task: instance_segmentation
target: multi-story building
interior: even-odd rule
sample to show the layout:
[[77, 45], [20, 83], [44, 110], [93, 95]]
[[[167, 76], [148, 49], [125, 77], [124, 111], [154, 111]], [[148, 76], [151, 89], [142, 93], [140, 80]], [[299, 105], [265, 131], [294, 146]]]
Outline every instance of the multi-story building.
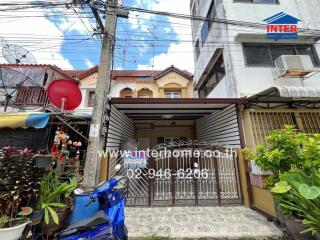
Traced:
[[[319, 58], [320, 51], [319, 40], [319, 31], [309, 31], [305, 29], [319, 29], [320, 19], [317, 15], [319, 11], [319, 2], [315, 0], [306, 1], [300, 0], [295, 1], [289, 0], [213, 0], [207, 1], [191, 0], [190, 6], [192, 15], [207, 18], [207, 21], [197, 20], [192, 20], [192, 28], [194, 47], [194, 55], [195, 69], [194, 80], [196, 88], [200, 97], [217, 98], [240, 97], [251, 96], [272, 87], [292, 86], [297, 87], [320, 87], [320, 74], [316, 74], [311, 77], [303, 78], [284, 78], [279, 76], [275, 62], [281, 55], [307, 55], [311, 57], [303, 62], [313, 63], [306, 68], [314, 68], [301, 70], [313, 70], [314, 74], [320, 65]], [[279, 13], [284, 13], [292, 16], [299, 20], [298, 26], [299, 31], [297, 39], [267, 39], [266, 28], [264, 20]]]
[[[309, 133], [320, 133], [320, 113], [319, 109], [320, 93], [320, 63], [319, 59], [320, 53], [319, 29], [320, 21], [318, 14], [320, 9], [318, 0], [305, 1], [301, 0], [215, 0], [206, 1], [190, 0], [190, 9], [193, 16], [192, 25], [192, 31], [194, 46], [194, 60], [195, 64], [194, 83], [195, 88], [200, 98], [247, 98], [248, 103], [243, 105], [240, 116], [242, 120], [243, 132], [243, 145], [254, 148], [259, 144], [264, 143], [266, 137], [271, 131], [281, 128], [286, 124], [294, 125], [301, 131]], [[252, 204], [261, 210], [275, 216], [272, 194], [263, 188], [262, 180], [269, 172], [263, 172], [252, 162], [251, 182]]]

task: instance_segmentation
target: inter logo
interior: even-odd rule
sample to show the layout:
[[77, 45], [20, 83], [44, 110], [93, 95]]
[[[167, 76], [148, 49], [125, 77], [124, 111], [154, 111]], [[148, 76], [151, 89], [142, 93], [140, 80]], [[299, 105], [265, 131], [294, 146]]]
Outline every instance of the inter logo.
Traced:
[[282, 12], [263, 20], [265, 22], [267, 22], [267, 39], [297, 39], [298, 35], [297, 33], [298, 31], [298, 22], [302, 20], [300, 20], [283, 12]]

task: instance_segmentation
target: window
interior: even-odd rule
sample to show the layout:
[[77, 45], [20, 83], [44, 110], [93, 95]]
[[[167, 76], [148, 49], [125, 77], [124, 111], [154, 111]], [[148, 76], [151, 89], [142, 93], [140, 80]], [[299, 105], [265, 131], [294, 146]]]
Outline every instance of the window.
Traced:
[[209, 24], [207, 20], [205, 20], [202, 27], [201, 32], [201, 38], [202, 46], [203, 46], [207, 39], [209, 31], [209, 27], [208, 23]]
[[243, 46], [246, 63], [247, 66], [266, 67], [270, 67], [274, 66], [274, 61], [282, 55], [309, 55], [314, 65], [315, 66], [319, 66], [319, 60], [315, 51], [312, 45], [289, 45], [259, 44], [244, 44]]
[[277, 0], [233, 0], [236, 2], [246, 3], [250, 3], [265, 4], [279, 4], [279, 1]]
[[224, 77], [226, 73], [225, 70], [225, 68], [223, 60], [223, 55], [221, 55], [209, 73], [206, 79], [200, 87], [198, 91], [199, 93], [200, 98], [204, 98], [208, 96], [210, 93], [216, 86]]
[[209, 32], [211, 28], [213, 22], [211, 20], [215, 17], [216, 13], [215, 2], [215, 0], [212, 0], [209, 10], [207, 14], [208, 24]]
[[125, 88], [121, 90], [120, 93], [120, 97], [123, 98], [132, 98], [133, 92], [132, 94], [132, 89], [128, 88]]
[[197, 7], [195, 2], [193, 9], [192, 7], [192, 16], [196, 16], [197, 12]]
[[181, 98], [181, 93], [179, 92], [165, 92], [165, 98]]
[[93, 107], [95, 98], [95, 92], [94, 91], [90, 91], [89, 94], [88, 98], [88, 102], [87, 107]]
[[211, 20], [215, 17], [216, 11], [215, 6], [215, 2], [216, 1], [212, 0], [211, 4], [206, 17], [207, 20], [204, 21], [201, 31], [201, 35], [202, 45], [203, 46], [206, 41], [210, 30], [212, 25], [212, 21]]
[[144, 89], [139, 90], [137, 96], [138, 94], [138, 98], [152, 98], [153, 96], [153, 92], [150, 90], [146, 88], [142, 88]]
[[200, 52], [199, 39], [196, 41], [195, 48], [195, 52], [196, 60], [199, 58], [200, 54]]
[[[198, 8], [199, 4], [199, 0], [195, 0], [192, 8], [192, 15], [195, 16], [197, 15]], [[192, 3], [191, 1], [191, 5], [192, 7]]]
[[44, 75], [43, 85], [41, 86], [46, 86], [48, 79], [48, 74], [47, 71]]

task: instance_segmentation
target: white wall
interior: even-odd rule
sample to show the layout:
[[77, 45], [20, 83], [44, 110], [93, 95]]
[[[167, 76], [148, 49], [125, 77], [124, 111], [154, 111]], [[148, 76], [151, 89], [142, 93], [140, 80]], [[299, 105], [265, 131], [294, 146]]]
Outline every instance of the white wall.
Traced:
[[217, 85], [215, 88], [215, 91], [213, 91], [206, 97], [209, 98], [232, 98], [235, 96], [229, 95], [227, 93], [227, 88], [228, 90], [226, 78], [223, 78]]
[[[93, 84], [81, 86], [81, 84], [80, 83], [80, 87], [82, 95], [82, 99], [81, 103], [77, 109], [75, 111], [76, 113], [81, 114], [92, 114], [93, 109], [92, 107], [88, 107], [88, 102], [89, 94], [91, 91], [95, 91], [96, 84]], [[119, 81], [112, 81], [111, 92], [111, 97], [119, 97], [120, 95], [120, 91], [123, 89], [128, 87], [135, 91], [136, 87], [136, 84], [134, 83], [127, 83]]]
[[95, 91], [95, 85], [89, 87], [88, 86], [84, 87], [79, 86], [82, 94], [82, 99], [81, 103], [77, 109], [76, 107], [75, 113], [82, 114], [86, 114], [91, 115], [93, 110], [93, 108], [92, 107], [88, 107], [88, 102], [89, 94], [91, 91]]
[[136, 88], [136, 83], [130, 83], [117, 80], [118, 81], [112, 81], [111, 90], [111, 97], [120, 97], [120, 91], [126, 88], [129, 88], [133, 90], [133, 92]]
[[[264, 37], [266, 33], [266, 29], [246, 28], [232, 25], [216, 24], [210, 29], [209, 36], [203, 47], [200, 47], [201, 53], [197, 61], [195, 61], [195, 72], [194, 81], [197, 82], [203, 73], [216, 48], [223, 48], [224, 60], [226, 67], [226, 76], [209, 95], [208, 97], [239, 97], [248, 96], [262, 91], [273, 86], [299, 86], [320, 87], [320, 73], [309, 79], [302, 81], [302, 79], [282, 79], [275, 81], [271, 68], [255, 67], [246, 67], [244, 57], [242, 46], [242, 41], [275, 43], [273, 40], [268, 40]], [[320, 11], [320, 7], [319, 0], [280, 0], [280, 5], [243, 3], [234, 3], [234, 0], [217, 0], [216, 5], [218, 18], [225, 18], [229, 20], [234, 20], [258, 23], [263, 23], [263, 19], [283, 11], [302, 20], [299, 24], [299, 28], [319, 29], [320, 23], [320, 19], [318, 15]], [[197, 15], [206, 16], [211, 1], [201, 1], [200, 5], [200, 9]], [[240, 40], [237, 37], [239, 33], [257, 34], [261, 35], [259, 39], [255, 36]], [[194, 43], [201, 34], [201, 29], [203, 22], [200, 22], [196, 32], [193, 37]], [[308, 43], [307, 40], [292, 40], [292, 43]], [[318, 56], [320, 55], [320, 41], [315, 46]]]

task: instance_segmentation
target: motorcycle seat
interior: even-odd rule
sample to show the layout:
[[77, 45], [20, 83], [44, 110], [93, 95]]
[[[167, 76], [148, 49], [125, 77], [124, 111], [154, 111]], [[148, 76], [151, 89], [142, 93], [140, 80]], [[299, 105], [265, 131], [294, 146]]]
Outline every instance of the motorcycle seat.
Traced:
[[69, 226], [66, 230], [63, 231], [58, 234], [59, 238], [65, 237], [68, 236], [75, 234], [79, 232], [83, 232], [94, 228], [99, 225], [109, 223], [110, 221], [108, 217], [106, 216], [104, 211], [100, 210], [93, 216], [87, 219], [82, 220], [74, 224]]

